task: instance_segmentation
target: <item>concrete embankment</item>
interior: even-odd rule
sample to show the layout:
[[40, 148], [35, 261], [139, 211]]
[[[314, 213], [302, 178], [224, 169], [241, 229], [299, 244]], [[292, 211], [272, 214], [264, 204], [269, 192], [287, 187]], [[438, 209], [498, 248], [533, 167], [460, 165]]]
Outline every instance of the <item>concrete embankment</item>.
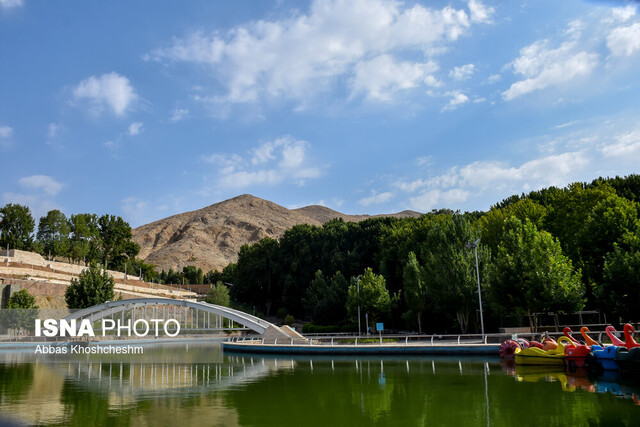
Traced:
[[222, 344], [224, 352], [235, 353], [275, 354], [308, 355], [485, 355], [498, 356], [499, 344], [456, 344], [428, 345], [412, 344], [408, 345], [398, 344], [391, 344], [333, 345], [280, 345], [245, 342], [226, 342]]

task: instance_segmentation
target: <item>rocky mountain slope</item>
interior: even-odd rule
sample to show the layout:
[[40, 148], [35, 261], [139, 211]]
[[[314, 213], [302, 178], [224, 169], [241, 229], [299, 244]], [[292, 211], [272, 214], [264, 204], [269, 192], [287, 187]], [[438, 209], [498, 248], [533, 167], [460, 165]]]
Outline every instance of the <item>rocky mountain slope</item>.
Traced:
[[[286, 230], [297, 224], [321, 225], [328, 220], [339, 217], [347, 221], [359, 221], [371, 217], [367, 215], [346, 215], [322, 206], [311, 206], [290, 210], [272, 202], [249, 195], [243, 195], [194, 211], [176, 215], [144, 225], [133, 230], [133, 238], [141, 247], [139, 257], [161, 269], [178, 268], [188, 265], [196, 265], [205, 271], [222, 269], [230, 262], [236, 262], [239, 250], [243, 244], [256, 242], [265, 237], [279, 238]], [[384, 215], [397, 217], [420, 216], [418, 212], [404, 211], [396, 214]]]

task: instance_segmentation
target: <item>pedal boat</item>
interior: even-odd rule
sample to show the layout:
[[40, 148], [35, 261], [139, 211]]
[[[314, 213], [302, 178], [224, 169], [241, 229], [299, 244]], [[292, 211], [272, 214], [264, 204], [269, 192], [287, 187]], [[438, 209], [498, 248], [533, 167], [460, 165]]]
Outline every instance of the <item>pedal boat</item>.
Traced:
[[567, 327], [564, 330], [565, 335], [571, 339], [572, 339], [572, 344], [565, 345], [565, 362], [567, 366], [572, 372], [579, 368], [585, 367], [586, 358], [591, 352], [593, 343], [598, 344], [586, 334], [590, 330], [586, 327], [581, 327], [581, 333], [587, 344], [583, 344], [571, 337], [571, 329]]
[[553, 365], [560, 366], [564, 365], [565, 350], [565, 346], [573, 342], [566, 336], [562, 336], [558, 339], [556, 348], [552, 348], [548, 350], [543, 350], [536, 347], [532, 347], [525, 349], [515, 349], [515, 362], [519, 365]]
[[626, 324], [624, 327], [625, 343], [625, 347], [618, 347], [615, 356], [615, 361], [617, 362], [620, 372], [625, 374], [640, 375], [640, 343], [638, 343], [634, 340], [633, 335], [635, 331], [632, 325]]
[[591, 354], [585, 358], [585, 363], [588, 368], [597, 372], [601, 370], [605, 371], [616, 370], [618, 369], [618, 365], [615, 359], [617, 348], [625, 346], [625, 342], [622, 341], [614, 335], [612, 334], [616, 332], [614, 326], [607, 326], [606, 332], [613, 344], [607, 346], [601, 345], [592, 345], [591, 350]]

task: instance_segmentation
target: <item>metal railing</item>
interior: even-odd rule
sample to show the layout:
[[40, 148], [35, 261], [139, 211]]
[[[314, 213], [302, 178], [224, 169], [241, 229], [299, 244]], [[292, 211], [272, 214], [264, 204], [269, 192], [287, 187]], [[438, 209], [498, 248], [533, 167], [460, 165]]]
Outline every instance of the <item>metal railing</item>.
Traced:
[[[507, 333], [479, 334], [439, 334], [423, 335], [411, 334], [353, 335], [341, 334], [310, 334], [304, 335], [304, 339], [285, 338], [267, 339], [256, 336], [232, 337], [229, 342], [260, 344], [281, 345], [322, 345], [329, 346], [342, 345], [365, 346], [398, 345], [425, 345], [429, 346], [450, 345], [497, 345], [508, 339], [520, 338], [541, 341], [544, 334], [538, 333], [521, 333], [515, 334]], [[608, 338], [605, 331], [591, 331], [590, 335], [600, 343], [604, 337], [608, 344]], [[561, 332], [547, 332], [548, 336], [556, 338], [564, 334]], [[576, 338], [581, 339], [580, 334], [574, 334]], [[620, 336], [623, 333], [619, 331]], [[625, 339], [621, 336], [618, 338]]]

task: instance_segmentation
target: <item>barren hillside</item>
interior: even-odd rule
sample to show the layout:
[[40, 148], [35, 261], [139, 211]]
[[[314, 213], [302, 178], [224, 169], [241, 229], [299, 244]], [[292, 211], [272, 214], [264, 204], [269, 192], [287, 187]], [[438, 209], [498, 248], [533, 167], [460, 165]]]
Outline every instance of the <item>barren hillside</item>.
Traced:
[[[346, 215], [322, 206], [310, 206], [294, 210], [290, 210], [269, 201], [245, 194], [201, 209], [172, 216], [137, 228], [133, 230], [133, 238], [141, 246], [140, 257], [162, 269], [177, 268], [187, 265], [197, 265], [205, 271], [222, 269], [230, 262], [236, 261], [238, 252], [243, 244], [256, 242], [265, 237], [279, 238], [288, 229], [297, 224], [319, 225], [338, 216], [346, 221], [359, 221], [371, 217], [367, 215]], [[405, 211], [391, 216], [420, 216], [417, 212]]]

